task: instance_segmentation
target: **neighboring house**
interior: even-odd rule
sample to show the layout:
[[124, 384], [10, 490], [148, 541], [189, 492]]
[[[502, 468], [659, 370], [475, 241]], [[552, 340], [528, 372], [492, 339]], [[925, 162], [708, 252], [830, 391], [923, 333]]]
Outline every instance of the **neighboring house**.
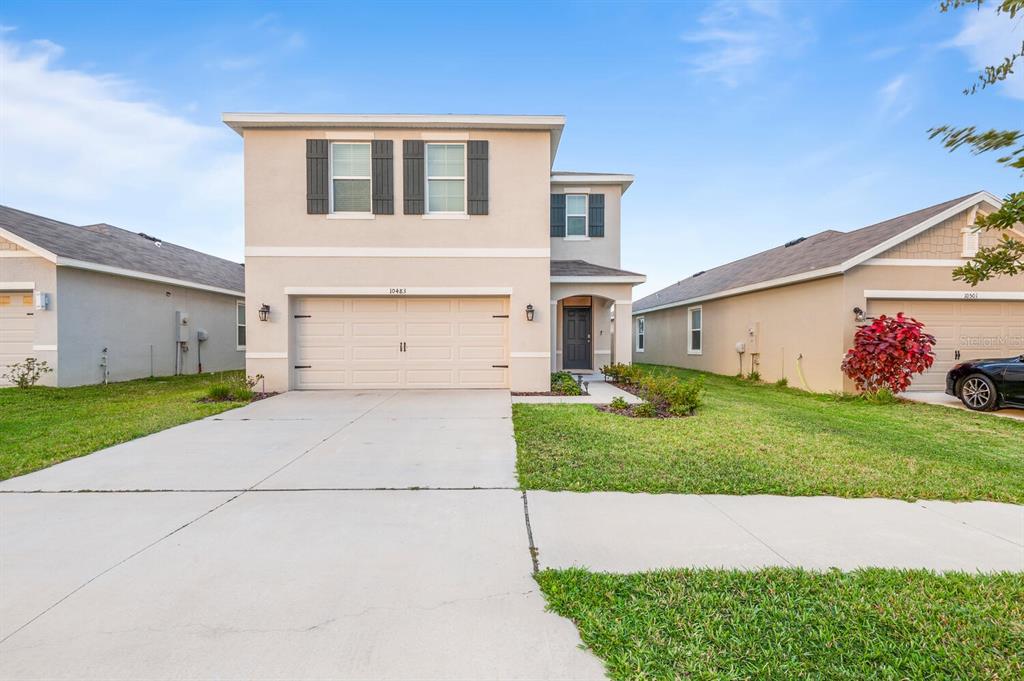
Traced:
[[550, 371], [562, 367], [586, 371], [613, 360], [630, 362], [630, 290], [644, 277], [619, 269], [620, 201], [633, 176], [550, 171], [565, 122], [562, 116], [230, 114], [223, 121], [244, 137], [247, 299], [250, 311], [262, 310], [261, 321], [250, 322], [247, 372], [264, 374], [268, 390], [362, 388], [508, 388], [521, 391], [547, 391]]
[[43, 378], [41, 384], [69, 386], [200, 371], [214, 371], [243, 368], [245, 339], [244, 270], [242, 265], [106, 224], [79, 227], [0, 205], [0, 369], [31, 356], [47, 362], [54, 371]]
[[937, 337], [935, 366], [914, 380], [912, 390], [944, 390], [944, 374], [960, 359], [1024, 354], [1024, 276], [995, 279], [973, 288], [952, 278], [952, 269], [967, 262], [980, 247], [995, 244], [1000, 238], [996, 233], [980, 233], [972, 227], [977, 215], [995, 210], [1001, 201], [987, 192], [978, 192], [847, 233], [830, 230], [697, 274], [633, 303], [635, 349], [645, 361], [727, 374], [758, 372], [764, 380], [787, 379], [790, 385], [816, 391], [852, 390], [852, 384], [839, 369], [861, 318], [902, 312], [924, 323], [927, 331]]

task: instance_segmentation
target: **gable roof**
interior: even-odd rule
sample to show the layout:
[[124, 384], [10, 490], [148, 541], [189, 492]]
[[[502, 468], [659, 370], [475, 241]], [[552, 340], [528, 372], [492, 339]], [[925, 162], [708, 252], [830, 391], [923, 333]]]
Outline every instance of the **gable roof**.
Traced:
[[5, 206], [0, 206], [0, 233], [6, 232], [27, 245], [30, 250], [40, 250], [58, 265], [82, 267], [128, 276], [141, 274], [170, 283], [235, 293], [244, 292], [244, 266], [237, 263], [103, 223], [81, 227], [43, 217]]
[[787, 246], [781, 246], [699, 273], [636, 301], [633, 307], [633, 313], [692, 303], [841, 273], [982, 201], [998, 206], [1001, 201], [987, 192], [982, 191], [963, 196], [850, 232], [823, 231]]

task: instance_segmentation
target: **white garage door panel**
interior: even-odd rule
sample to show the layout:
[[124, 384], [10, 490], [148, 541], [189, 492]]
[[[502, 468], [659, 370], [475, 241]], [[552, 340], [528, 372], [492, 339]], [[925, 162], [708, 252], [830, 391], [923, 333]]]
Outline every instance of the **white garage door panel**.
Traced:
[[[884, 314], [891, 316], [901, 312], [925, 324], [925, 330], [936, 337], [935, 353], [936, 359], [932, 368], [914, 379], [911, 390], [924, 391], [945, 390], [945, 374], [959, 361], [982, 358], [1015, 356], [1024, 352], [1024, 301], [947, 301], [925, 300], [870, 300], [868, 306], [868, 314], [875, 317]], [[956, 359], [956, 352], [960, 351], [960, 360]]]
[[506, 314], [506, 298], [322, 298], [297, 299], [294, 306], [294, 364], [302, 368], [294, 369], [294, 386], [300, 389], [385, 388], [486, 388], [507, 387], [508, 369], [493, 364], [507, 364], [507, 319], [494, 316]]
[[[23, 361], [27, 358], [33, 356], [34, 324], [33, 295], [31, 291], [21, 291], [9, 292], [0, 292], [0, 374], [4, 374], [8, 365]], [[0, 376], [0, 386], [11, 385]]]

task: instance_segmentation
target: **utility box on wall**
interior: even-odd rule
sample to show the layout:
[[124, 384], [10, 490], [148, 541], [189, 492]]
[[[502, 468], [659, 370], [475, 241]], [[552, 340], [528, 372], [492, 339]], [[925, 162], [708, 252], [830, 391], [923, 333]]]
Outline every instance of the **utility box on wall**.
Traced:
[[177, 334], [177, 342], [181, 343], [188, 342], [190, 337], [189, 320], [188, 313], [178, 310], [175, 315]]

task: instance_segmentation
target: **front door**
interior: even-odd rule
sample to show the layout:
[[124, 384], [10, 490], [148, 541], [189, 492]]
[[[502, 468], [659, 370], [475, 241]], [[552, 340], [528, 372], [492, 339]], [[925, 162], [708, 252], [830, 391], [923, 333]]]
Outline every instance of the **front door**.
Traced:
[[564, 324], [564, 348], [563, 369], [591, 369], [591, 308], [569, 307], [563, 310]]

